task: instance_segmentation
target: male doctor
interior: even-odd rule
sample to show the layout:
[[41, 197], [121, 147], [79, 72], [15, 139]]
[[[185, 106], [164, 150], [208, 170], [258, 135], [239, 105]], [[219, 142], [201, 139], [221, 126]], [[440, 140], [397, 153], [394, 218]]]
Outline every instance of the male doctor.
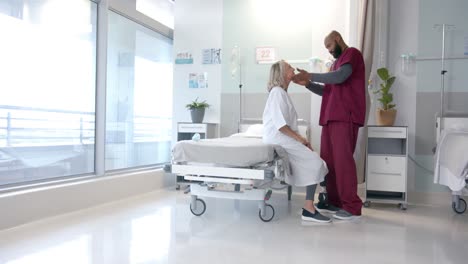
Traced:
[[292, 78], [294, 82], [304, 86], [315, 94], [322, 96], [320, 119], [319, 123], [322, 127], [320, 156], [327, 163], [329, 171], [325, 180], [327, 196], [322, 193], [319, 197], [319, 203], [315, 205], [318, 210], [333, 213], [333, 217], [342, 220], [349, 220], [361, 216], [362, 201], [357, 194], [357, 175], [356, 166], [353, 155], [356, 145], [359, 127], [364, 127], [366, 106], [365, 95], [365, 67], [363, 57], [360, 51], [355, 48], [347, 46], [338, 31], [332, 31], [324, 40], [325, 47], [336, 60], [328, 73], [312, 73], [299, 69], [299, 73]]

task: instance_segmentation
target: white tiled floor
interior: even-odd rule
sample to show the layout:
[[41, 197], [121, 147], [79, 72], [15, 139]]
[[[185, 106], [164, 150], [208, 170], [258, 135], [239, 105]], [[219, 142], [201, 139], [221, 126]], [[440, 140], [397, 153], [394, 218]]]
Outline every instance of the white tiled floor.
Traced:
[[454, 215], [449, 205], [445, 207], [411, 207], [406, 211], [401, 211], [394, 206], [375, 206], [364, 210], [364, 217], [354, 222], [338, 222], [322, 225], [301, 223], [299, 215], [303, 197], [297, 195], [289, 204], [284, 194], [274, 194], [271, 201], [276, 210], [275, 220], [266, 224], [259, 220], [256, 202], [206, 199], [207, 211], [202, 217], [196, 217], [191, 214], [188, 207], [190, 200], [189, 196], [173, 190], [163, 190], [123, 201], [42, 221], [6, 231], [0, 232], [0, 263], [16, 264], [31, 263], [49, 264], [96, 263], [266, 263], [455, 263], [468, 263], [468, 214]]

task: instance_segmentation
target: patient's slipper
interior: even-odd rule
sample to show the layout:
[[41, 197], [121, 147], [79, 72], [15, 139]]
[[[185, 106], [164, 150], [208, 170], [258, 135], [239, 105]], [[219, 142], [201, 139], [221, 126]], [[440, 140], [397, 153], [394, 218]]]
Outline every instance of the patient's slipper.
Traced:
[[321, 223], [330, 223], [331, 221], [332, 220], [328, 217], [321, 215], [316, 209], [315, 213], [311, 213], [311, 212], [303, 208], [302, 211], [302, 220], [307, 221], [311, 221]]

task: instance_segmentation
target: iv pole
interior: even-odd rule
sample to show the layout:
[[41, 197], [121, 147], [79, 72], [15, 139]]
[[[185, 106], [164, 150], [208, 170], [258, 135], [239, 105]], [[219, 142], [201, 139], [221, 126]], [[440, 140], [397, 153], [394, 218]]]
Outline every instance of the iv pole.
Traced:
[[[240, 49], [238, 46], [234, 46], [232, 53], [231, 60], [231, 64], [234, 60], [234, 69], [238, 68], [239, 76], [239, 85], [238, 83], [239, 91], [239, 113], [238, 128], [238, 132], [241, 132], [242, 112], [242, 86], [243, 88], [242, 79], [242, 75], [241, 58]], [[232, 77], [234, 77], [234, 73], [234, 72], [238, 70], [235, 70], [231, 72], [233, 74]]]
[[[441, 29], [442, 31], [442, 44], [441, 67], [441, 88], [440, 103], [439, 124], [438, 131], [439, 131], [437, 140], [437, 144], [440, 143], [440, 138], [441, 138], [445, 120], [443, 119], [445, 114], [445, 109], [444, 105], [445, 101], [445, 75], [448, 71], [445, 68], [445, 44], [446, 30], [455, 28], [454, 27], [454, 25], [442, 24], [438, 24], [434, 25], [435, 30], [436, 29]], [[440, 166], [436, 166], [438, 167], [438, 177], [440, 177]]]
[[242, 70], [240, 60], [240, 49], [239, 52], [239, 117], [238, 130], [239, 134], [241, 132], [240, 130], [242, 119], [242, 83]]
[[454, 25], [444, 24], [435, 24], [434, 28], [443, 30], [442, 31], [442, 45], [441, 66], [441, 89], [440, 104], [439, 125], [439, 136], [440, 138], [444, 125], [444, 123], [443, 118], [445, 114], [445, 109], [444, 105], [445, 101], [445, 75], [448, 71], [445, 68], [445, 45], [446, 31], [454, 28]]
[[444, 120], [443, 122], [444, 112], [445, 92], [445, 86], [444, 88], [445, 80], [445, 75], [447, 72], [445, 69], [445, 32], [447, 24], [438, 25], [440, 24], [436, 25], [435, 24], [435, 28], [441, 28], [442, 32], [442, 45], [441, 66], [441, 90], [440, 103], [439, 124], [439, 138], [441, 137], [443, 128]]

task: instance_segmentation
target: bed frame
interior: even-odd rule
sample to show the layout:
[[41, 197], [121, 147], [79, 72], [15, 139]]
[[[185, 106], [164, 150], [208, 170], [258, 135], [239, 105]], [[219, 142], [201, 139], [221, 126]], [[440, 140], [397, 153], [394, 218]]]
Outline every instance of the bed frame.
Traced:
[[[191, 202], [190, 207], [191, 212], [196, 216], [200, 216], [206, 211], [206, 203], [198, 197], [208, 197], [230, 199], [257, 201], [259, 206], [259, 217], [262, 221], [267, 222], [271, 221], [276, 213], [273, 206], [267, 203], [272, 193], [271, 188], [274, 181], [274, 175], [279, 166], [276, 162], [269, 167], [253, 168], [242, 168], [222, 167], [205, 165], [175, 164], [172, 165], [171, 172], [179, 176], [183, 176], [185, 180], [194, 181], [198, 183], [190, 183]], [[250, 118], [243, 119], [239, 125], [240, 132], [245, 132], [250, 125], [262, 123], [262, 119], [255, 119]], [[299, 120], [299, 133], [309, 139], [309, 126], [307, 122], [303, 120]], [[281, 182], [288, 190], [288, 199], [291, 200], [292, 187]], [[264, 182], [260, 187], [254, 185], [260, 181]], [[220, 185], [225, 188], [218, 189]]]

